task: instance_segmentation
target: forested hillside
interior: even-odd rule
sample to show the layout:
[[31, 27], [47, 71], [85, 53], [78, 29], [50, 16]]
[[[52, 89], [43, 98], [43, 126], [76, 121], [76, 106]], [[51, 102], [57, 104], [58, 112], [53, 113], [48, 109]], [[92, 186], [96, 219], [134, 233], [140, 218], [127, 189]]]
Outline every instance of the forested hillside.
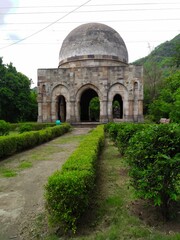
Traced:
[[170, 118], [172, 122], [180, 122], [180, 34], [174, 38], [170, 41], [166, 41], [155, 48], [149, 55], [134, 62], [133, 64], [138, 65], [144, 65], [144, 113], [147, 119], [158, 122], [161, 117]]
[[178, 35], [170, 41], [167, 41], [163, 43], [158, 46], [147, 56], [143, 58], [137, 60], [132, 64], [139, 65], [143, 65], [148, 62], [153, 58], [153, 59], [159, 66], [163, 68], [168, 67], [177, 66], [177, 68], [180, 64], [180, 34]]

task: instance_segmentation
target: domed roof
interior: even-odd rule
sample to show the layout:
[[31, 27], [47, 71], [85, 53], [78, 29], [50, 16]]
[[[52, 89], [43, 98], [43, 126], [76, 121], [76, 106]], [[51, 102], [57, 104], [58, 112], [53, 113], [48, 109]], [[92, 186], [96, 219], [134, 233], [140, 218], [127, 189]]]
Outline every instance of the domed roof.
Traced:
[[126, 46], [123, 40], [119, 34], [112, 28], [106, 25], [98, 23], [88, 23], [79, 26], [70, 32], [67, 36], [63, 42], [60, 52], [59, 57], [59, 65], [65, 62], [77, 60], [96, 58], [95, 59], [101, 58], [99, 59], [108, 59], [117, 60], [128, 64], [128, 54]]

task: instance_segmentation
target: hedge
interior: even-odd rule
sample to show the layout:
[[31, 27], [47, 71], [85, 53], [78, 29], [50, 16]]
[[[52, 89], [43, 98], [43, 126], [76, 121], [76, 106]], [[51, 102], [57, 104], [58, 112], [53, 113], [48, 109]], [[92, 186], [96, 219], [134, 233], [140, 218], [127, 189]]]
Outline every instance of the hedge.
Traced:
[[49, 127], [45, 129], [37, 131], [25, 132], [21, 134], [14, 136], [4, 136], [0, 137], [0, 158], [3, 158], [11, 155], [14, 153], [29, 149], [33, 147], [53, 139], [54, 138], [60, 136], [65, 133], [68, 132], [71, 126], [67, 123], [61, 124], [63, 125], [53, 127]]
[[100, 125], [91, 132], [88, 135], [80, 144], [78, 148], [75, 150], [62, 167], [61, 171], [56, 171], [53, 175], [49, 177], [48, 182], [45, 187], [45, 194], [46, 204], [49, 215], [49, 219], [50, 223], [56, 226], [61, 226], [66, 231], [70, 230], [74, 233], [76, 232], [79, 219], [88, 207], [92, 191], [95, 185], [96, 171], [96, 167], [99, 154], [104, 144], [104, 126]]
[[30, 125], [33, 131], [36, 131], [44, 129], [48, 127], [53, 127], [57, 124], [53, 123], [45, 123], [29, 122], [22, 122], [20, 123], [11, 123], [10, 125], [10, 129], [11, 131], [18, 130], [20, 130], [18, 129], [22, 127], [20, 126], [26, 125]]
[[0, 120], [0, 136], [7, 135], [9, 134], [10, 128], [10, 123], [7, 122], [3, 120]]

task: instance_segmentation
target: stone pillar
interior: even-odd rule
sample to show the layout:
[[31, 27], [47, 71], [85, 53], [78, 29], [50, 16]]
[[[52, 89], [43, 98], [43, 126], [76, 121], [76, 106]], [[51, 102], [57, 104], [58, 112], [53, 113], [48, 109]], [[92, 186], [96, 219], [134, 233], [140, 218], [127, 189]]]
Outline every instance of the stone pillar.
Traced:
[[138, 103], [138, 111], [139, 109], [138, 120], [137, 118], [138, 122], [143, 122], [144, 121], [143, 112], [143, 100], [139, 100]]
[[53, 99], [51, 103], [51, 118], [52, 122], [55, 122], [57, 119], [57, 115], [56, 111], [57, 107], [57, 101]]
[[75, 122], [80, 122], [80, 101], [74, 101], [74, 111], [75, 115], [74, 113], [75, 118]]
[[107, 105], [107, 101], [105, 100], [101, 101], [100, 102], [100, 122], [105, 123], [109, 122], [108, 121]]
[[43, 122], [42, 115], [42, 102], [39, 102], [38, 100], [38, 117], [37, 121], [39, 122]]
[[46, 105], [46, 111], [47, 113], [46, 118], [46, 122], [51, 122], [52, 121], [51, 118], [51, 101], [49, 100], [47, 100]]
[[129, 122], [133, 122], [134, 121], [133, 116], [134, 105], [134, 101], [132, 100], [128, 100], [128, 105], [127, 103], [128, 107], [128, 111], [124, 111], [128, 113], [124, 115], [124, 120]]
[[108, 119], [109, 122], [113, 121], [113, 117], [112, 106], [112, 102], [109, 102], [108, 100], [107, 105]]
[[67, 105], [67, 112], [68, 118], [67, 116], [67, 121], [72, 123], [75, 122], [76, 122], [76, 118], [75, 105], [75, 100], [71, 100]]

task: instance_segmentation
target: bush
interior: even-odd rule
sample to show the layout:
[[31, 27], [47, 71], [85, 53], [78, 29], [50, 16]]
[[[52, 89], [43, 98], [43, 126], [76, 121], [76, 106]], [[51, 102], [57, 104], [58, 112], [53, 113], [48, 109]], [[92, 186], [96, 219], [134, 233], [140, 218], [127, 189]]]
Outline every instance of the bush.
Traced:
[[16, 136], [4, 136], [0, 138], [0, 158], [3, 158], [12, 154], [16, 152], [19, 152], [33, 147], [48, 141], [56, 137], [60, 136], [66, 132], [68, 132], [70, 128], [70, 124], [65, 123], [59, 126], [51, 127], [41, 130], [37, 131], [25, 132]]
[[0, 120], [0, 136], [7, 135], [9, 134], [10, 128], [10, 124], [7, 122], [3, 120]]
[[31, 124], [25, 123], [23, 125], [22, 123], [19, 127], [19, 133], [28, 132], [28, 131], [32, 131], [33, 128]]
[[95, 129], [84, 139], [76, 150], [71, 155], [63, 166], [61, 171], [55, 172], [48, 180], [48, 182], [45, 187], [45, 192], [46, 204], [49, 215], [49, 221], [54, 225], [62, 226], [65, 231], [70, 230], [75, 233], [77, 227], [78, 221], [87, 208], [88, 206], [92, 191], [94, 187], [96, 175], [96, 166], [98, 157], [104, 143], [104, 130], [102, 125]]
[[126, 126], [126, 123], [119, 123], [109, 122], [111, 123], [107, 123], [105, 126], [105, 132], [107, 132], [112, 141], [113, 140], [115, 143], [117, 138], [119, 128], [122, 128]]
[[129, 144], [129, 141], [134, 134], [139, 131], [140, 131], [146, 127], [148, 126], [144, 124], [142, 124], [126, 123], [125, 124], [121, 124], [121, 127], [118, 127], [118, 130], [116, 140], [116, 144], [120, 153], [123, 155], [124, 155]]
[[151, 125], [141, 131], [136, 133], [130, 140], [128, 149], [126, 153], [127, 158], [130, 166], [130, 175], [132, 178], [131, 182], [135, 189], [139, 197], [152, 200], [154, 205], [161, 206], [162, 211], [165, 218], [168, 219], [169, 217], [169, 210], [171, 202], [177, 200], [177, 197], [180, 192], [180, 144], [179, 146], [180, 138], [180, 129], [178, 124], [161, 124], [159, 125]]

